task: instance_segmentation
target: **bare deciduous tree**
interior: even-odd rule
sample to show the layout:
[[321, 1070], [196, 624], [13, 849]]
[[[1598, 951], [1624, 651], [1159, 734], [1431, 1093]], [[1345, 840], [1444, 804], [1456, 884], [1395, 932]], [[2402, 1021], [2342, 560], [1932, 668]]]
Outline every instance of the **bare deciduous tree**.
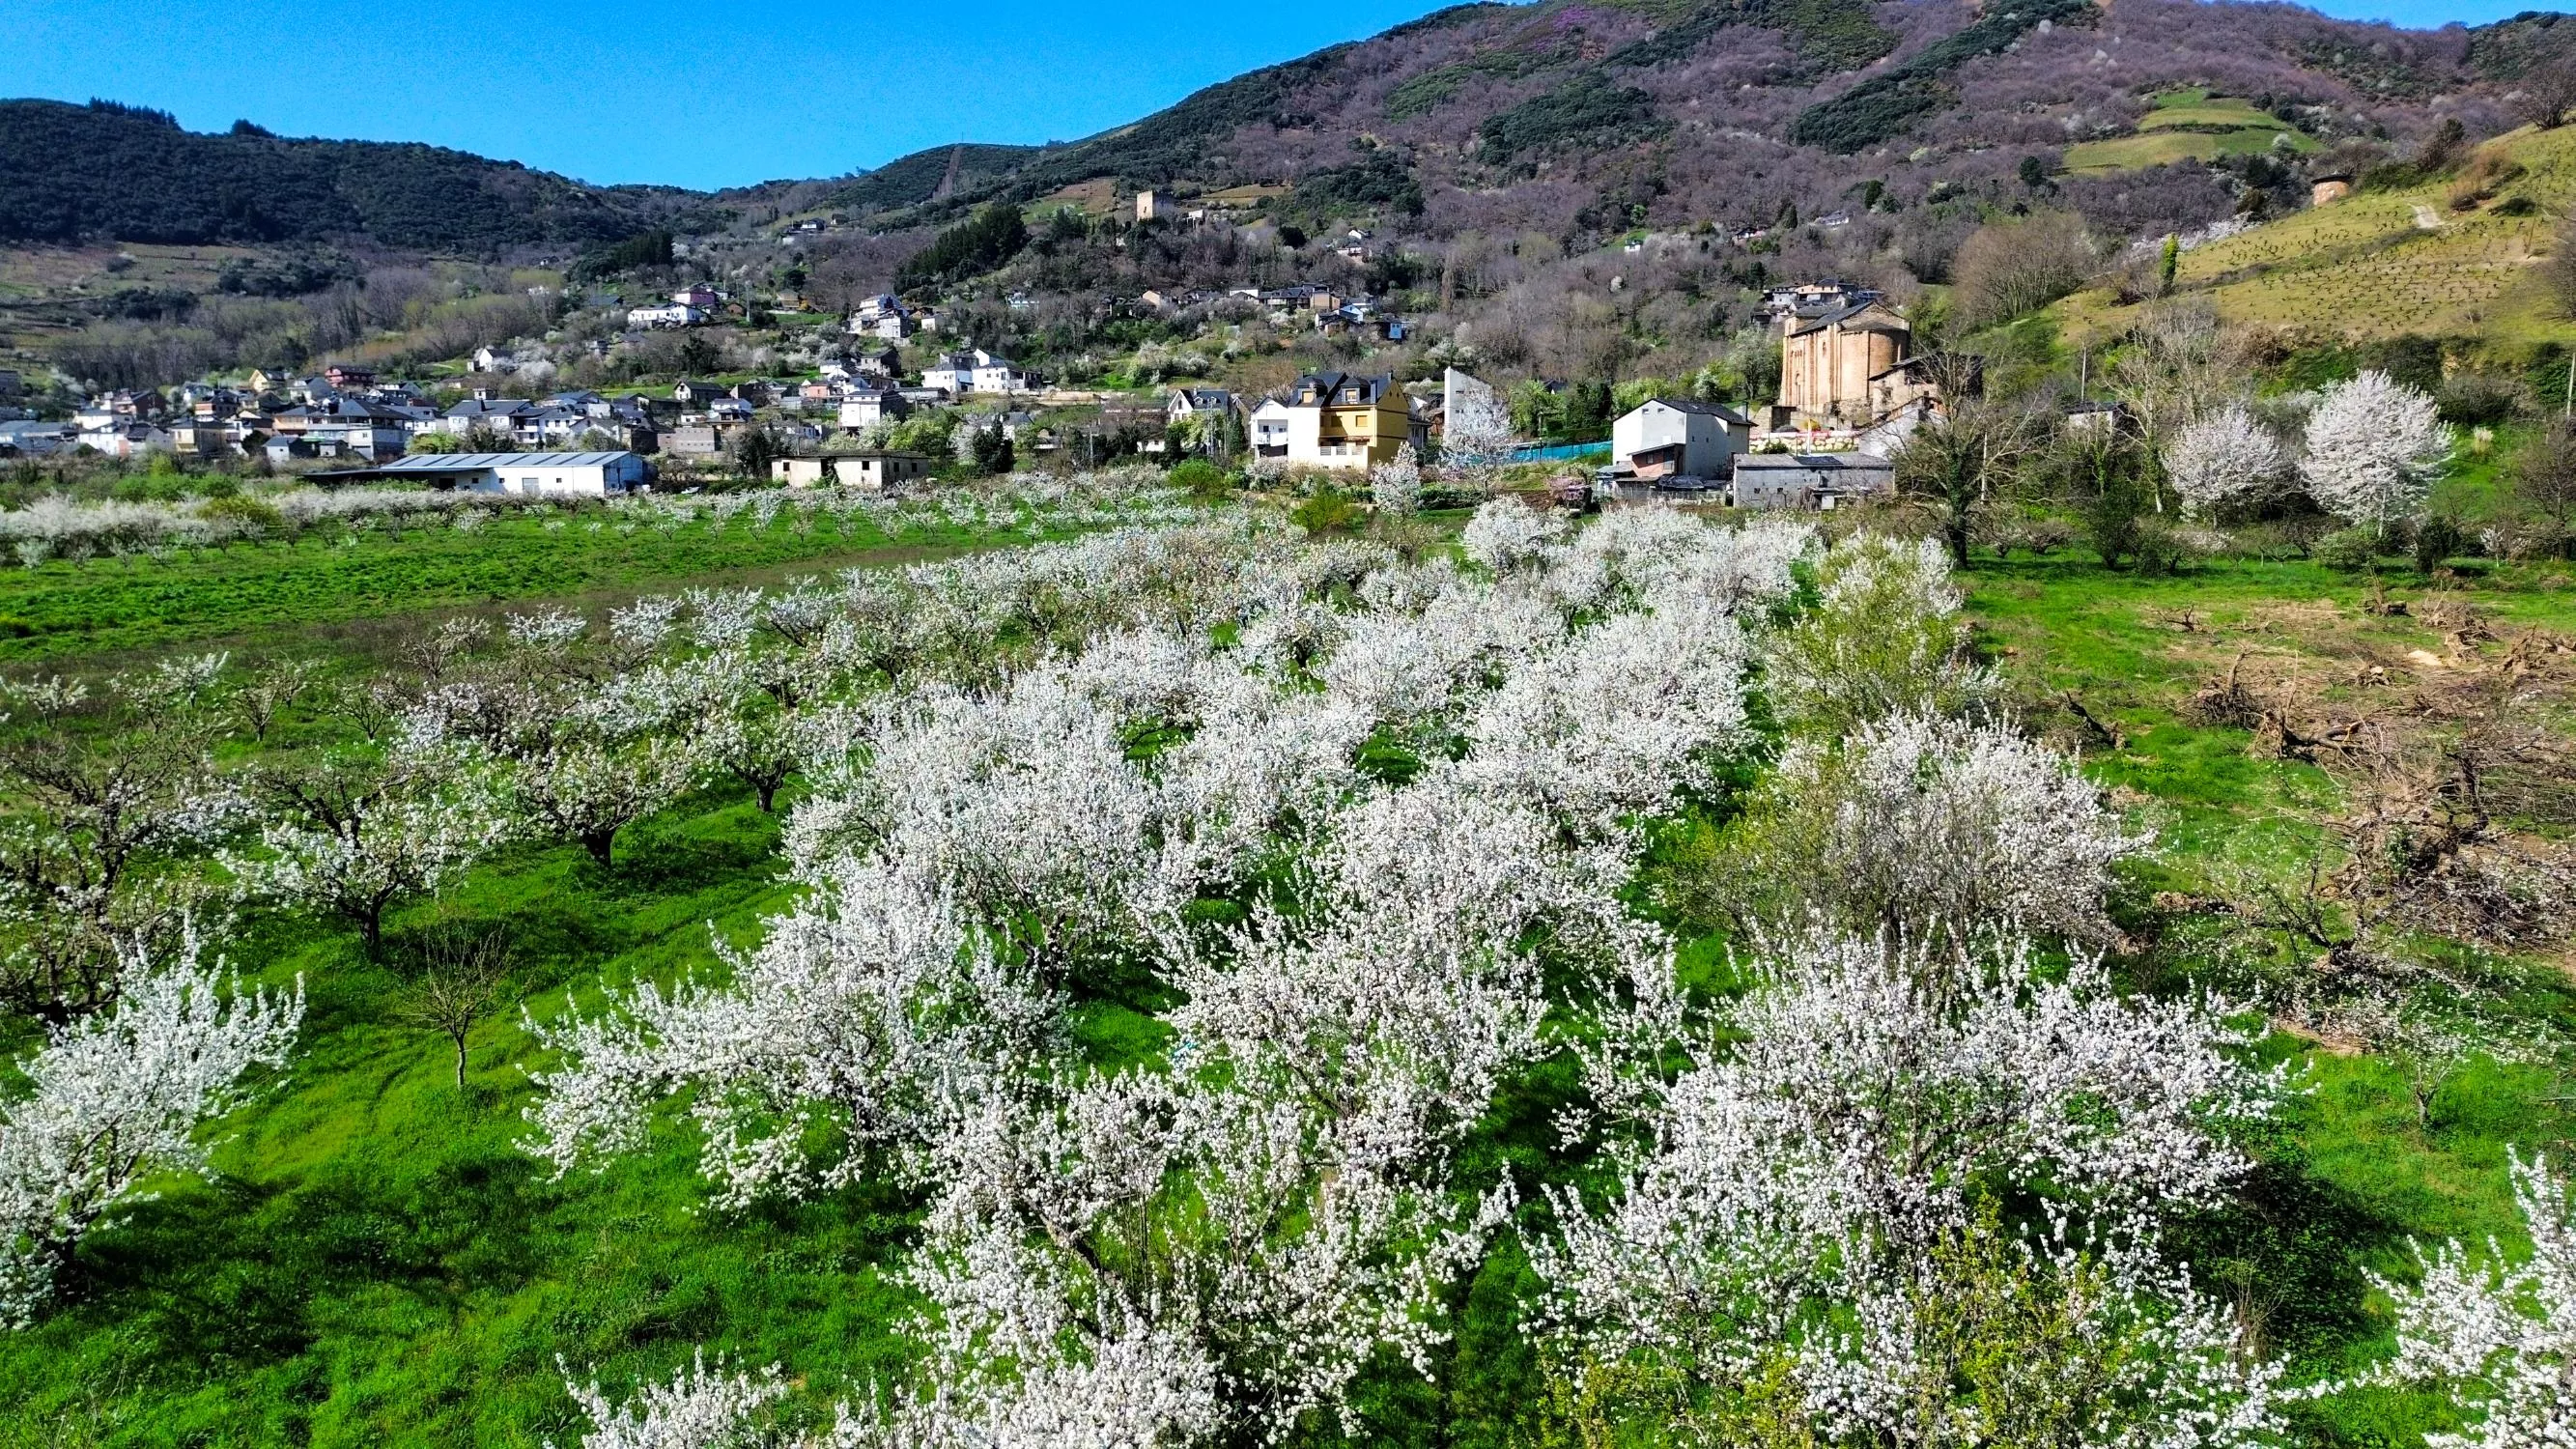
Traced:
[[419, 973], [402, 1007], [402, 1019], [445, 1036], [453, 1044], [455, 1083], [463, 1091], [468, 1065], [468, 1039], [473, 1025], [499, 1002], [511, 967], [511, 951], [501, 930], [477, 931], [451, 918], [441, 922], [424, 936], [419, 948]]
[[1942, 529], [1954, 566], [1966, 566], [1978, 511], [2012, 484], [2034, 437], [2028, 419], [2017, 411], [1980, 401], [1961, 401], [1919, 426], [1895, 457], [1898, 489], [1928, 501], [1941, 516]]
[[2042, 211], [2020, 220], [1983, 226], [1960, 246], [1954, 265], [1954, 304], [1959, 321], [1970, 328], [2005, 321], [2043, 306], [2080, 288], [2094, 273], [2101, 258], [2080, 216], [2068, 212]]

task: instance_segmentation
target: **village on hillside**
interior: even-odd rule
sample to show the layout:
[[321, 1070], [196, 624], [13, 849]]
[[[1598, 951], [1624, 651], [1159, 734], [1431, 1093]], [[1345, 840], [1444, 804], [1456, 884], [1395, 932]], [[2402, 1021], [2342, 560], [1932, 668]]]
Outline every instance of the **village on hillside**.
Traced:
[[[304, 376], [253, 370], [168, 387], [108, 389], [46, 409], [17, 372], [0, 370], [0, 457], [177, 461], [334, 483], [401, 481], [436, 487], [591, 495], [694, 484], [745, 465], [776, 483], [894, 489], [930, 481], [956, 464], [1005, 458], [1091, 468], [1129, 457], [1166, 466], [1197, 456], [1230, 467], [1366, 472], [1405, 456], [1578, 464], [1603, 493], [1623, 486], [1729, 506], [1825, 509], [1891, 485], [1890, 453], [1940, 402], [1941, 388], [1902, 311], [1873, 288], [1830, 279], [1769, 288], [1758, 311], [1777, 343], [1777, 395], [1732, 404], [1697, 395], [1647, 396], [1604, 421], [1604, 437], [1545, 447], [1531, 442], [1499, 389], [1457, 366], [1412, 379], [1366, 367], [1365, 343], [1402, 343], [1407, 324], [1381, 300], [1327, 282], [1166, 294], [1151, 289], [1109, 305], [1141, 315], [1253, 312], [1275, 329], [1361, 341], [1364, 355], [1348, 368], [1310, 371], [1258, 396], [1186, 381], [1162, 387], [1066, 384], [943, 333], [939, 305], [879, 292], [813, 334], [812, 367], [760, 376], [683, 378], [651, 388], [539, 390], [559, 369], [545, 343], [477, 347], [461, 368], [397, 378], [356, 363], [332, 363]], [[622, 337], [585, 346], [597, 358], [656, 333], [735, 324], [802, 302], [693, 283], [637, 305], [596, 297], [627, 324]], [[1171, 212], [1150, 190], [1135, 199], [1140, 221]], [[1344, 249], [1358, 261], [1368, 238], [1355, 229]], [[1567, 383], [1524, 385], [1544, 398]]]

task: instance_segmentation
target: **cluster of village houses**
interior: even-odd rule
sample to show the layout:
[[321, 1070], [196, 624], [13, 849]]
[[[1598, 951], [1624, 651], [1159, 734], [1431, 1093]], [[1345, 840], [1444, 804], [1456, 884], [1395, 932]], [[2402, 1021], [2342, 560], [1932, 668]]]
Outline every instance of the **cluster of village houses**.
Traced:
[[[168, 393], [120, 390], [96, 396], [68, 421], [0, 420], [0, 455], [36, 456], [84, 446], [104, 455], [260, 456], [277, 465], [317, 464], [328, 477], [400, 478], [527, 491], [615, 492], [649, 478], [642, 454], [705, 458], [722, 453], [744, 427], [768, 425], [790, 446], [775, 470], [784, 481], [887, 487], [930, 474], [935, 459], [833, 446], [920, 409], [976, 399], [999, 403], [996, 421], [1024, 450], [1042, 454], [1069, 441], [1038, 423], [1037, 409], [1092, 405], [1114, 412], [1142, 452], [1162, 454], [1166, 436], [1194, 418], [1222, 419], [1247, 453], [1287, 465], [1363, 471], [1410, 447], [1427, 454], [1463, 388], [1491, 389], [1452, 370], [1438, 390], [1414, 396], [1391, 376], [1331, 372], [1303, 375], [1282, 394], [1251, 401], [1214, 387], [1173, 387], [1157, 409], [1127, 396], [1044, 388], [1008, 359], [976, 348], [938, 355], [909, 383], [891, 344], [936, 325], [891, 295], [869, 298], [846, 322], [855, 345], [822, 363], [817, 376], [789, 381], [679, 382], [669, 398], [569, 390], [538, 398], [507, 398], [488, 385], [441, 408], [412, 383], [379, 379], [366, 368], [336, 364], [315, 375], [190, 384]], [[1746, 506], [1826, 508], [1889, 485], [1888, 453], [1939, 400], [1902, 316], [1876, 293], [1831, 281], [1775, 290], [1764, 303], [1782, 339], [1782, 388], [1761, 419], [1693, 397], [1650, 399], [1615, 420], [1601, 479]], [[1315, 286], [1242, 293], [1286, 312], [1401, 328], [1368, 303]], [[432, 433], [479, 440], [495, 451], [431, 454], [419, 446]], [[478, 372], [504, 377], [511, 359], [485, 348], [474, 357]], [[693, 287], [669, 305], [684, 312], [720, 299]], [[1144, 294], [1145, 306], [1187, 308], [1208, 299]], [[510, 458], [585, 459], [547, 466], [509, 464]]]

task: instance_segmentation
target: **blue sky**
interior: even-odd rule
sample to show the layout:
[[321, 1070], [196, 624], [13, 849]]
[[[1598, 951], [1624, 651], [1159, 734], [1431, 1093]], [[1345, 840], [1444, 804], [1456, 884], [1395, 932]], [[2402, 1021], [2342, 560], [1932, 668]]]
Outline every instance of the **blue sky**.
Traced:
[[[943, 6], [868, 4], [738, 7], [651, 0], [309, 0], [288, 9], [229, 11], [164, 0], [10, 0], [8, 93], [81, 100], [97, 95], [172, 110], [191, 130], [221, 129], [243, 116], [282, 134], [429, 141], [602, 182], [652, 182], [705, 187], [844, 173], [951, 140], [1070, 140], [1138, 117], [1209, 83], [1428, 13], [1441, 0], [1346, 0], [1322, 6], [1215, 0], [1127, 0], [1113, 7], [1005, 0]], [[2329, 13], [2418, 25], [2491, 20], [2527, 7], [2521, 0], [2324, 0]]]

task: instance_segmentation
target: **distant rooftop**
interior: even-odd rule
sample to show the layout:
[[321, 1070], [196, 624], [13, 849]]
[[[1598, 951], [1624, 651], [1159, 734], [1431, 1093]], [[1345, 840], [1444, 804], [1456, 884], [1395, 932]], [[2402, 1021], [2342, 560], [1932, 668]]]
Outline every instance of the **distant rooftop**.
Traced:
[[597, 452], [544, 452], [408, 454], [396, 461], [373, 470], [377, 472], [401, 471], [431, 473], [481, 470], [502, 467], [570, 467], [603, 465], [632, 455], [625, 451]]

